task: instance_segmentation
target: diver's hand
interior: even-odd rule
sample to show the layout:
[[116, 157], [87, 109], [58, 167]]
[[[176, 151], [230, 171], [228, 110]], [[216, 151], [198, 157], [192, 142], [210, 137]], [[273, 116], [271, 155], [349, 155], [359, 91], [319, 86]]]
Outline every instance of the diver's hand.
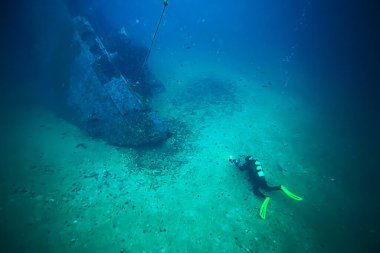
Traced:
[[230, 162], [234, 164], [235, 165], [239, 164], [240, 161], [236, 159], [231, 159], [230, 157], [229, 162]]

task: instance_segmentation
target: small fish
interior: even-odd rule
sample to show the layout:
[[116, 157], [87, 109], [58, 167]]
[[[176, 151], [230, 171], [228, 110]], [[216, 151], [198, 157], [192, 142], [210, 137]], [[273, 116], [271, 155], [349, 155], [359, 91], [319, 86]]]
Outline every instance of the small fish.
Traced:
[[78, 144], [74, 147], [76, 148], [80, 148], [87, 149], [87, 146], [85, 144], [81, 143]]

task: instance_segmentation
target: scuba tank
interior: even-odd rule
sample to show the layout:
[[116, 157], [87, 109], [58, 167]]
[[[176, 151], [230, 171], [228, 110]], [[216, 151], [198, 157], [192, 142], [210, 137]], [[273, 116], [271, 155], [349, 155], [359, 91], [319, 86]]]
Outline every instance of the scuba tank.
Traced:
[[261, 162], [257, 161], [255, 161], [256, 171], [258, 175], [260, 178], [265, 176], [263, 170], [262, 165], [261, 167]]

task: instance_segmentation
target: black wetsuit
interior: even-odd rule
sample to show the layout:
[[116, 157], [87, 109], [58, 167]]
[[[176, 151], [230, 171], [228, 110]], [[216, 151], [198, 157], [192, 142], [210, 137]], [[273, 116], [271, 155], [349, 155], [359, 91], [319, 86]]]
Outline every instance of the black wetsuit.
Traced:
[[281, 186], [274, 186], [272, 187], [268, 185], [265, 179], [264, 175], [262, 171], [261, 165], [258, 160], [253, 159], [250, 155], [245, 158], [245, 163], [241, 165], [240, 164], [238, 160], [233, 160], [232, 162], [242, 171], [248, 171], [248, 174], [249, 180], [253, 187], [253, 190], [254, 194], [262, 198], [263, 198], [267, 197], [259, 190], [260, 188], [268, 192], [270, 191], [281, 190]]

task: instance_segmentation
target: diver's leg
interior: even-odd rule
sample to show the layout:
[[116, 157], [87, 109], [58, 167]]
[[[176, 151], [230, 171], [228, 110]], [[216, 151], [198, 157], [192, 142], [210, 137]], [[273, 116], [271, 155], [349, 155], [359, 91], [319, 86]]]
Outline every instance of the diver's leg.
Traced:
[[278, 186], [270, 186], [268, 185], [266, 180], [264, 178], [261, 182], [261, 183], [260, 187], [264, 189], [264, 190], [269, 192], [270, 191], [274, 191], [281, 190], [281, 186], [280, 185]]
[[259, 190], [259, 186], [258, 185], [254, 185], [253, 187], [253, 191], [255, 195], [261, 198], [265, 199], [267, 197]]

